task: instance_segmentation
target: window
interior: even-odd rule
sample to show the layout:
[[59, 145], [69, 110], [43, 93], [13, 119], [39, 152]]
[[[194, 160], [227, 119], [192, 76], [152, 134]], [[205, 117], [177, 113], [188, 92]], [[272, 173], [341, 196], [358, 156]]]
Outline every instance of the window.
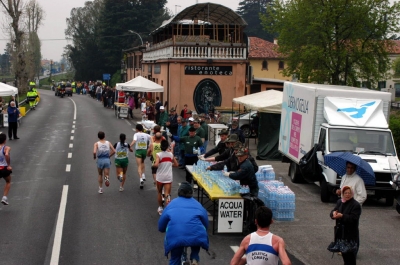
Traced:
[[265, 60], [263, 60], [262, 65], [262, 70], [268, 70], [268, 62]]
[[378, 83], [378, 88], [379, 90], [383, 88], [386, 88], [386, 81], [381, 81], [379, 82]]
[[281, 70], [285, 69], [284, 68], [284, 62], [283, 61], [279, 61], [278, 69]]
[[148, 66], [148, 73], [151, 74], [152, 72], [152, 66], [150, 63]]

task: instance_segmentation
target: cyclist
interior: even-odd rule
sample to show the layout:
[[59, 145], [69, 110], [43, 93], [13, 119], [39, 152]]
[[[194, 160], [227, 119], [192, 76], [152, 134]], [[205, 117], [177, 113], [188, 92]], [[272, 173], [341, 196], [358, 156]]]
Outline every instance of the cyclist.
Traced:
[[[257, 231], [246, 236], [242, 241], [238, 250], [235, 254], [230, 263], [232, 265], [246, 264], [251, 265], [277, 265], [280, 258], [283, 265], [290, 265], [291, 262], [286, 252], [284, 240], [280, 237], [275, 235], [270, 232], [270, 224], [272, 224], [272, 212], [268, 207], [262, 206], [256, 210], [255, 217], [255, 222], [257, 226]], [[244, 259], [243, 256], [246, 252], [246, 256]]]
[[193, 198], [193, 190], [191, 186], [188, 182], [182, 182], [178, 190], [178, 198], [172, 200], [164, 210], [158, 222], [158, 230], [161, 232], [166, 232], [164, 243], [166, 257], [170, 251], [171, 253], [170, 265], [179, 265], [184, 248], [185, 247], [191, 247], [190, 261], [191, 260], [193, 264], [198, 264], [200, 247], [208, 250], [209, 244], [207, 231], [208, 225], [208, 219], [207, 212], [200, 203]]

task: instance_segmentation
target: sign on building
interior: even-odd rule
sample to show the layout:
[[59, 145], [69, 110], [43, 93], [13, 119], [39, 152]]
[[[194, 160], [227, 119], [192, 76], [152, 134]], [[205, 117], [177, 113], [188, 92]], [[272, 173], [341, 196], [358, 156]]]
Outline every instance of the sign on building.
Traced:
[[184, 71], [185, 75], [214, 75], [227, 76], [231, 76], [233, 73], [232, 66], [207, 66], [189, 65], [185, 65]]
[[243, 229], [243, 223], [244, 203], [244, 199], [219, 199], [218, 216], [218, 233], [241, 233]]

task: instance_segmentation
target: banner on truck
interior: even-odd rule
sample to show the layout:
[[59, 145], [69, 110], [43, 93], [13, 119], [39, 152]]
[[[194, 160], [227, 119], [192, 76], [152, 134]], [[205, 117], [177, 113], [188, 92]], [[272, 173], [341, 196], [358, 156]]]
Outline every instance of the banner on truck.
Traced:
[[311, 148], [313, 144], [314, 119], [315, 115], [315, 89], [292, 83], [286, 82], [284, 86], [282, 107], [280, 136], [279, 143], [279, 150], [294, 161], [298, 162]]

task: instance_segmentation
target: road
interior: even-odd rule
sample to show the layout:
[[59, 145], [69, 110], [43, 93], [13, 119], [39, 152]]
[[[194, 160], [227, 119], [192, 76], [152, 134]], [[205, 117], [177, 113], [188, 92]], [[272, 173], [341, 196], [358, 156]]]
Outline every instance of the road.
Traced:
[[[92, 155], [93, 145], [97, 138], [97, 131], [104, 130], [107, 139], [113, 143], [117, 142], [120, 133], [125, 133], [130, 142], [135, 124], [130, 120], [116, 119], [112, 110], [103, 108], [99, 102], [83, 95], [61, 98], [55, 97], [53, 91], [41, 90], [41, 102], [35, 111], [30, 111], [17, 132], [21, 139], [6, 142], [11, 148], [13, 176], [9, 198], [10, 206], [0, 205], [0, 264], [168, 264], [163, 251], [163, 235], [157, 231], [158, 214], [155, 189], [149, 180], [140, 191], [136, 165], [132, 156], [124, 192], [118, 192], [119, 183], [112, 163], [111, 184], [104, 189], [104, 194], [98, 194], [96, 165]], [[273, 165], [277, 174], [296, 194], [296, 219], [292, 222], [275, 222], [270, 229], [285, 239], [293, 264], [341, 264], [341, 257], [336, 255], [331, 260], [331, 254], [325, 249], [333, 237], [333, 221], [327, 216], [334, 205], [321, 203], [317, 186], [306, 184], [292, 184], [287, 176], [288, 165], [277, 162], [258, 162]], [[396, 264], [398, 256], [396, 251], [399, 241], [396, 230], [400, 217], [392, 207], [385, 207], [372, 201], [364, 206], [360, 223], [361, 245], [359, 256], [359, 264]], [[216, 255], [211, 257], [201, 250], [201, 265], [228, 264], [233, 255], [233, 251], [241, 242], [243, 234], [212, 234], [209, 228], [210, 250]], [[177, 193], [178, 183], [185, 180], [184, 170], [174, 169], [173, 198]], [[151, 180], [149, 161], [146, 160], [146, 177]], [[0, 191], [4, 186], [4, 181], [0, 180]]]

